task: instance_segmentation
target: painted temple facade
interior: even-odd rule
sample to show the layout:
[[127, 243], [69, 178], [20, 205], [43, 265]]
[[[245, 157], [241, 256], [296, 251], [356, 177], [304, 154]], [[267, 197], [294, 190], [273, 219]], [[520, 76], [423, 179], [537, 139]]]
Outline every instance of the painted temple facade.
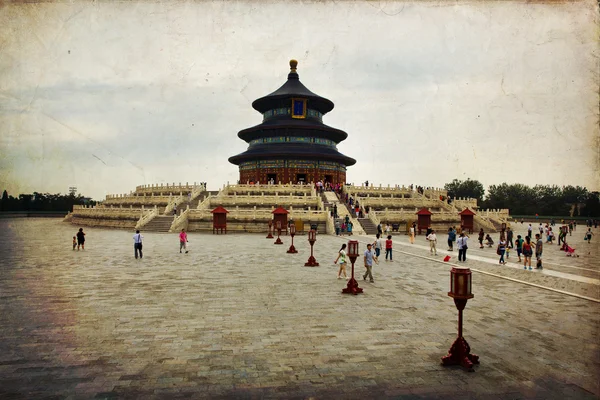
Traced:
[[300, 82], [297, 70], [297, 61], [291, 60], [287, 82], [274, 92], [253, 102], [252, 107], [263, 115], [263, 120], [261, 124], [239, 131], [238, 137], [248, 143], [248, 149], [244, 152], [229, 158], [229, 162], [239, 166], [240, 183], [280, 183], [307, 183], [321, 180], [333, 183], [346, 183], [346, 168], [355, 164], [356, 160], [339, 152], [336, 146], [348, 136], [346, 132], [328, 126], [323, 123], [323, 116], [334, 108], [333, 102], [310, 91]]

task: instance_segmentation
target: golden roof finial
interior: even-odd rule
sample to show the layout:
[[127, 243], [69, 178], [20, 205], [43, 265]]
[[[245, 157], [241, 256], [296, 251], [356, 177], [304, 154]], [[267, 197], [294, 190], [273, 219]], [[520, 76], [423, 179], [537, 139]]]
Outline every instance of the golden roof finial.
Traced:
[[296, 73], [296, 69], [297, 67], [298, 61], [294, 59], [293, 59], [289, 61], [290, 68], [292, 73]]

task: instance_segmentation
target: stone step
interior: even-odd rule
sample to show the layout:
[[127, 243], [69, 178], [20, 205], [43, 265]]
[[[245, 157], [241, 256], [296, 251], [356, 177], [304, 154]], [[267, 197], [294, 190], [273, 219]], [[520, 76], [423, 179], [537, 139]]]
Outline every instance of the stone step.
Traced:
[[358, 220], [366, 234], [371, 235], [376, 235], [377, 233], [377, 227], [370, 219], [366, 218], [359, 218]]
[[147, 224], [142, 229], [146, 231], [157, 232], [168, 232], [170, 228], [173, 221], [173, 216], [156, 216]]

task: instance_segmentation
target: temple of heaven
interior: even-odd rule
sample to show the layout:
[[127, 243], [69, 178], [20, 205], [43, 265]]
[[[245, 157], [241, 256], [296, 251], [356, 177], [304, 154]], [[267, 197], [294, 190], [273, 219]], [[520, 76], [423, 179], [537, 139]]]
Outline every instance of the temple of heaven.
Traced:
[[229, 158], [230, 162], [239, 166], [240, 182], [280, 183], [316, 182], [320, 180], [334, 184], [346, 182], [346, 168], [355, 164], [355, 160], [338, 152], [337, 144], [347, 138], [347, 133], [323, 124], [322, 117], [334, 108], [333, 102], [310, 91], [302, 84], [296, 71], [297, 61], [291, 59], [287, 82], [274, 92], [253, 102], [252, 107], [263, 115], [263, 123], [239, 132], [237, 136], [248, 143], [248, 149], [244, 152]]

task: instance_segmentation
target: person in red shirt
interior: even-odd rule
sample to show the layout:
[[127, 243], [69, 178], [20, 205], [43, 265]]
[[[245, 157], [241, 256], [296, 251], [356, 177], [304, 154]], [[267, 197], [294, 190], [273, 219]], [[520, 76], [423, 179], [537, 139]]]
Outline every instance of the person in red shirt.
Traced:
[[182, 229], [180, 235], [179, 233], [180, 245], [180, 253], [182, 253], [182, 249], [185, 250], [185, 253], [189, 253], [188, 252], [186, 244], [188, 242], [187, 237], [187, 235], [184, 229]]
[[390, 261], [392, 261], [392, 236], [390, 235], [388, 235], [385, 243], [386, 255], [386, 262], [388, 259], [388, 254], [389, 256]]

